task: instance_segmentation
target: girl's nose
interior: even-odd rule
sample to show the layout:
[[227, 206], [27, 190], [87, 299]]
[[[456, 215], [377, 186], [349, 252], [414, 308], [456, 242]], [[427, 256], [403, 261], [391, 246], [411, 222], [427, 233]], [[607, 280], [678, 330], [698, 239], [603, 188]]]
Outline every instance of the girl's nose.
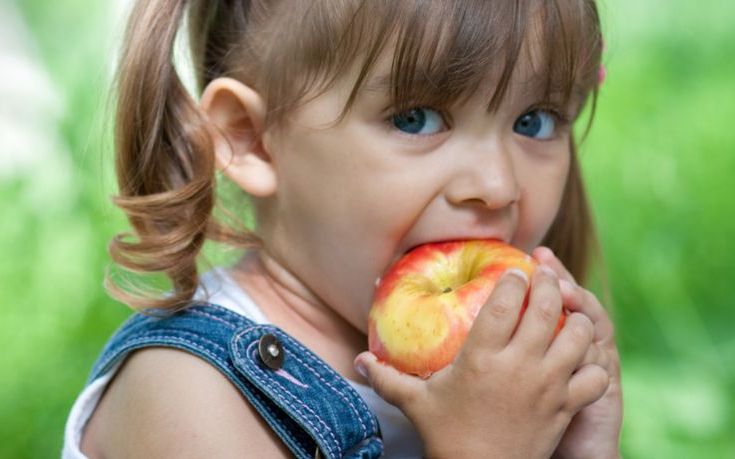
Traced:
[[476, 152], [478, 154], [467, 155], [458, 166], [446, 187], [445, 194], [450, 203], [456, 205], [479, 204], [492, 209], [500, 209], [515, 203], [520, 197], [520, 188], [515, 171], [511, 154], [499, 145], [490, 148], [486, 147]]

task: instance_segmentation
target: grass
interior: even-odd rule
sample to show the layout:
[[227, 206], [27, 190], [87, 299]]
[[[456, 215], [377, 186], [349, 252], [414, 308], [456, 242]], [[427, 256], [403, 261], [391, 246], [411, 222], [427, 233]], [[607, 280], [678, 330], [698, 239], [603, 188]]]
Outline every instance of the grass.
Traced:
[[[631, 458], [688, 457], [705, 458], [735, 457], [735, 344], [732, 290], [735, 214], [731, 174], [735, 169], [735, 132], [728, 123], [735, 118], [735, 29], [730, 26], [735, 6], [722, 2], [718, 9], [683, 0], [617, 0], [601, 7], [606, 29], [608, 79], [603, 88], [593, 130], [582, 149], [582, 162], [599, 228], [614, 301], [614, 314], [623, 361], [625, 399], [624, 456]], [[63, 1], [63, 5], [37, 0], [26, 0], [16, 5], [29, 30], [27, 53], [49, 79], [60, 101], [44, 105], [42, 133], [52, 147], [28, 168], [0, 176], [0, 277], [0, 347], [0, 457], [56, 457], [61, 447], [64, 421], [103, 343], [129, 311], [106, 296], [102, 288], [107, 241], [126, 224], [107, 199], [114, 191], [106, 98], [114, 44], [119, 35], [119, 15], [105, 2]]]

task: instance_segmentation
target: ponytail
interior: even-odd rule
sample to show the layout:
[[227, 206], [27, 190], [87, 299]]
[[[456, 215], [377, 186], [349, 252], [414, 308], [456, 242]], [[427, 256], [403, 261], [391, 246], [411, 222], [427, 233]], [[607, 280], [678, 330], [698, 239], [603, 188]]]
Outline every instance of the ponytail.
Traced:
[[117, 106], [115, 128], [116, 170], [119, 193], [112, 201], [127, 214], [133, 233], [118, 234], [108, 245], [112, 261], [127, 271], [144, 274], [164, 273], [172, 283], [172, 289], [164, 295], [151, 295], [149, 291], [120, 285], [107, 276], [106, 287], [111, 295], [137, 309], [155, 308], [176, 309], [186, 306], [198, 287], [197, 258], [207, 238], [252, 246], [255, 236], [240, 234], [214, 222], [212, 216], [215, 203], [215, 170], [213, 144], [205, 120], [177, 74], [173, 61], [173, 51], [179, 27], [186, 10], [186, 0], [139, 0], [134, 6], [126, 32], [124, 46], [117, 77]]

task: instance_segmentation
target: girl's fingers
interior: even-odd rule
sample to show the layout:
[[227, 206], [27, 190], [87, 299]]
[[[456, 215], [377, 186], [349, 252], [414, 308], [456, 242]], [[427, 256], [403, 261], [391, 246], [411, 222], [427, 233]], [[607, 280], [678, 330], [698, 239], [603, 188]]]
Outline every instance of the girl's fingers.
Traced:
[[601, 367], [595, 364], [588, 364], [579, 369], [571, 378], [569, 382], [569, 393], [568, 410], [574, 414], [586, 406], [600, 399], [606, 392], [610, 384], [610, 377], [607, 371]]
[[565, 308], [570, 311], [583, 313], [595, 322], [602, 318], [605, 313], [605, 311], [596, 299], [584, 289], [566, 280], [560, 280], [560, 289]]
[[595, 364], [603, 368], [611, 375], [611, 359], [608, 353], [603, 348], [593, 342], [589, 347], [582, 361], [575, 370], [575, 371], [584, 366], [590, 364]]
[[564, 306], [568, 311], [581, 313], [588, 316], [595, 326], [595, 334], [596, 340], [605, 340], [611, 338], [614, 333], [613, 326], [607, 312], [594, 295], [586, 290], [563, 279], [560, 283], [560, 289]]
[[566, 319], [564, 326], [557, 337], [550, 346], [546, 355], [549, 360], [556, 367], [567, 377], [580, 367], [585, 363], [592, 363], [599, 364], [599, 348], [591, 344], [594, 337], [594, 326], [588, 317], [582, 314], [576, 313], [571, 313]]
[[392, 404], [406, 411], [410, 411], [411, 404], [417, 400], [422, 392], [423, 388], [423, 381], [416, 377], [402, 373], [394, 368], [378, 361], [375, 355], [369, 352], [363, 352], [357, 356], [354, 362], [355, 369], [366, 378], [373, 389], [380, 397]]
[[547, 265], [554, 270], [560, 279], [568, 281], [576, 285], [576, 281], [572, 275], [555, 255], [552, 250], [547, 247], [540, 246], [532, 251], [532, 256], [543, 265]]
[[562, 313], [562, 301], [559, 289], [559, 280], [555, 273], [543, 265], [535, 270], [532, 279], [532, 285], [527, 309], [523, 315], [515, 335], [512, 340], [527, 349], [542, 354], [547, 350]]
[[486, 303], [479, 312], [467, 337], [463, 350], [484, 352], [503, 349], [509, 341], [516, 327], [521, 310], [528, 288], [528, 280], [525, 273], [517, 269], [510, 269], [500, 277]]

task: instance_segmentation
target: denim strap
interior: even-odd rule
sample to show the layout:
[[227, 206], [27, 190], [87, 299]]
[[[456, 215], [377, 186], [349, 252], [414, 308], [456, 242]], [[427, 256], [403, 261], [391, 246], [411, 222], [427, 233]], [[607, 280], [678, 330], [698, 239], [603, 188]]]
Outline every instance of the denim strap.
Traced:
[[[235, 385], [294, 454], [300, 458], [314, 457], [317, 447], [322, 457], [333, 458], [349, 457], [370, 458], [378, 457], [383, 453], [377, 420], [356, 391], [349, 383], [307, 348], [275, 326], [258, 324], [222, 307], [209, 304], [197, 304], [173, 315], [165, 317], [135, 314], [122, 325], [108, 343], [92, 371], [89, 382], [103, 375], [134, 350], [147, 347], [162, 346], [180, 349], [196, 355], [212, 364]], [[266, 366], [258, 350], [258, 345], [266, 334], [271, 339], [275, 338], [284, 353], [283, 360], [275, 369]]]

